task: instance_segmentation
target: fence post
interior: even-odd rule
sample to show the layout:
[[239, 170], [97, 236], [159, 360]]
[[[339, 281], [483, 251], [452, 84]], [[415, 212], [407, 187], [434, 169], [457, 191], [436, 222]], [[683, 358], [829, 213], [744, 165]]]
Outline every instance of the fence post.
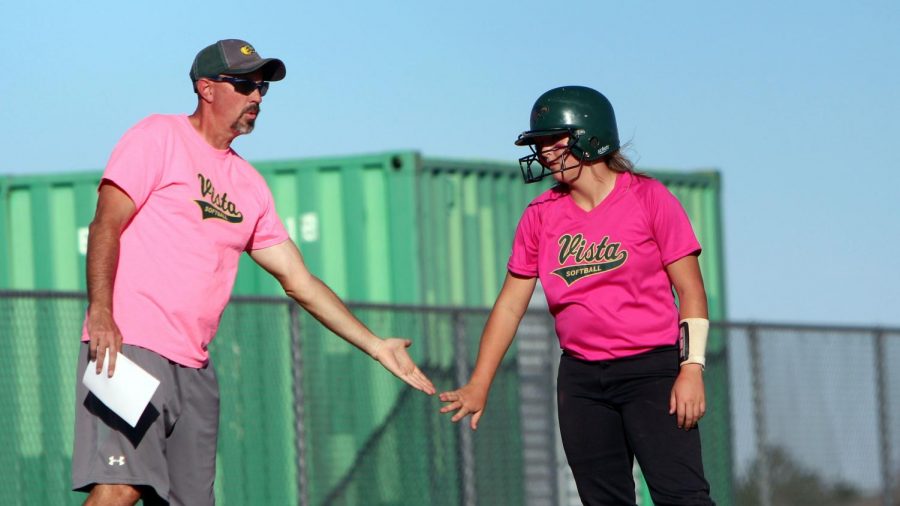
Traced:
[[772, 506], [772, 499], [771, 481], [769, 456], [770, 452], [767, 442], [767, 428], [765, 418], [765, 411], [762, 406], [765, 398], [764, 393], [759, 331], [757, 325], [749, 325], [748, 334], [750, 353], [753, 396], [753, 414], [755, 425], [755, 431], [757, 443], [757, 460], [759, 468], [759, 478], [758, 489], [760, 506]]
[[516, 334], [517, 348], [517, 368], [519, 380], [519, 407], [522, 441], [525, 506], [549, 506], [559, 503], [556, 443], [555, 398], [555, 383], [553, 379], [553, 347], [549, 338], [552, 334], [552, 319], [548, 326], [547, 317], [537, 311], [528, 311], [523, 318]]
[[295, 447], [297, 463], [297, 497], [299, 506], [309, 506], [308, 485], [308, 479], [306, 465], [306, 449], [305, 440], [303, 374], [303, 364], [301, 344], [301, 325], [298, 305], [291, 303], [287, 303], [289, 308], [292, 364], [292, 388], [294, 400], [295, 432]]
[[893, 483], [891, 468], [891, 445], [889, 411], [889, 402], [887, 390], [887, 381], [884, 361], [886, 336], [883, 330], [877, 329], [874, 335], [876, 394], [878, 402], [878, 424], [880, 445], [880, 462], [882, 475], [883, 491], [882, 506], [892, 506]]
[[[462, 486], [462, 505], [467, 506], [476, 506], [475, 473], [475, 464], [472, 432], [469, 427], [467, 420], [461, 420], [458, 424], [460, 443], [459, 453], [460, 457]], [[456, 384], [461, 386], [466, 384], [469, 378], [468, 361], [468, 349], [466, 341], [467, 333], [461, 311], [454, 311], [453, 314], [455, 370]]]

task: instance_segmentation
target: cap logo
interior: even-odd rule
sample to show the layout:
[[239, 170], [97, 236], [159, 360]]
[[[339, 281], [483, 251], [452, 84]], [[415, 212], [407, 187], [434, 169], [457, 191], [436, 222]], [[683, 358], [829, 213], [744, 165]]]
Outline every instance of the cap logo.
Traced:
[[255, 49], [250, 45], [245, 45], [240, 48], [240, 52], [243, 54], [248, 56], [254, 53], [255, 53]]

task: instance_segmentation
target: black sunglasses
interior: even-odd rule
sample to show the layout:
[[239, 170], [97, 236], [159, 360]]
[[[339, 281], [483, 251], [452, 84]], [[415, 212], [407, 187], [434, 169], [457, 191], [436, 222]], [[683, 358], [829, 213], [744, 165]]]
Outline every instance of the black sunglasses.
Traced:
[[250, 95], [255, 90], [259, 90], [261, 96], [266, 95], [270, 83], [266, 81], [257, 82], [250, 80], [225, 76], [207, 78], [213, 81], [220, 82], [227, 82], [233, 85], [234, 89], [239, 93], [245, 95]]

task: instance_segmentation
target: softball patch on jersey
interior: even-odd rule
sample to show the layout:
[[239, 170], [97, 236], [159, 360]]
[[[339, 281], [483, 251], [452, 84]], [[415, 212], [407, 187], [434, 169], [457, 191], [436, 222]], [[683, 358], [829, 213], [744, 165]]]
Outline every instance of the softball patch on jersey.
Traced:
[[217, 193], [211, 180], [202, 174], [198, 173], [197, 175], [199, 179], [201, 196], [207, 200], [195, 200], [202, 210], [202, 219], [214, 218], [224, 220], [231, 223], [239, 223], [243, 221], [243, 215], [237, 208], [234, 202], [229, 200], [227, 193]]
[[618, 268], [624, 264], [628, 257], [628, 252], [622, 248], [620, 242], [610, 242], [609, 236], [604, 236], [599, 243], [594, 242], [588, 243], [584, 238], [581, 233], [573, 235], [569, 234], [562, 235], [558, 241], [559, 248], [558, 259], [560, 265], [565, 264], [570, 258], [575, 260], [575, 264], [562, 267], [551, 272], [560, 277], [570, 286], [581, 279], [613, 270]]

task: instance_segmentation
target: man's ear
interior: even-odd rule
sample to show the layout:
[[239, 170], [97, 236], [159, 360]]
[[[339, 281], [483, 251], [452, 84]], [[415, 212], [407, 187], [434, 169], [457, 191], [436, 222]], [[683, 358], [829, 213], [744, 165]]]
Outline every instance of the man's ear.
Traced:
[[212, 85], [211, 81], [204, 79], [200, 79], [195, 82], [195, 86], [196, 92], [199, 98], [207, 102], [212, 102], [214, 95], [214, 88]]

